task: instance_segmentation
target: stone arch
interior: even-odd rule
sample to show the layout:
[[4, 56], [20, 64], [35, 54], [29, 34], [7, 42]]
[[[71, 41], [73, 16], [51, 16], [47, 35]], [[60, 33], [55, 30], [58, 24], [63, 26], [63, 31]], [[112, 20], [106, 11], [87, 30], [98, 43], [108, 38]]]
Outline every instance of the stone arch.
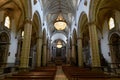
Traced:
[[98, 3], [101, 3], [99, 2], [103, 0], [91, 0], [90, 2], [89, 15], [89, 21], [94, 22], [96, 17], [96, 11], [98, 7]]
[[82, 12], [79, 18], [78, 27], [78, 38], [81, 38], [82, 40], [82, 50], [83, 56], [83, 60], [86, 66], [91, 66], [91, 58], [90, 55], [91, 57], [90, 50], [90, 46], [89, 39], [90, 41], [89, 32], [88, 19], [87, 14], [84, 12]]
[[33, 20], [35, 17], [35, 19], [37, 26], [36, 31], [38, 32], [38, 36], [41, 37], [42, 37], [42, 24], [41, 17], [38, 11], [36, 11], [33, 16]]
[[51, 40], [53, 41], [50, 42], [54, 42], [56, 39], [60, 39], [63, 40], [66, 44], [67, 42], [66, 43], [67, 37], [62, 33], [55, 33], [55, 34], [51, 36]]
[[84, 12], [82, 12], [79, 18], [78, 27], [78, 33], [79, 31], [78, 36], [79, 38], [80, 36], [84, 31], [86, 28], [84, 28], [88, 26], [88, 18], [86, 13]]
[[119, 31], [115, 31], [113, 32], [108, 35], [108, 40], [110, 41], [112, 36], [115, 34], [119, 35], [120, 37], [120, 32]]

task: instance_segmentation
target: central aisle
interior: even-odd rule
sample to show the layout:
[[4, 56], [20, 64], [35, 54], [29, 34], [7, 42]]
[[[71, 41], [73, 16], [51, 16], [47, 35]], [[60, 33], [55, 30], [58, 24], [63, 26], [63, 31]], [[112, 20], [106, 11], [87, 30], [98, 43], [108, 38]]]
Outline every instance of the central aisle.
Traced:
[[61, 66], [57, 66], [57, 70], [55, 78], [55, 80], [68, 80], [63, 71]]

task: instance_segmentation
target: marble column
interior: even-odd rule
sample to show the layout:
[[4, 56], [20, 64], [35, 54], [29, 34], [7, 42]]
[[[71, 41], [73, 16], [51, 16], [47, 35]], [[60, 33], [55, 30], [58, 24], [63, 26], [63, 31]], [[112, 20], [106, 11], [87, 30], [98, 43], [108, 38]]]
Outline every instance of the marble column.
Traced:
[[42, 47], [42, 37], [38, 37], [37, 40], [37, 47], [36, 60], [36, 64], [37, 62], [36, 67], [40, 67], [42, 62], [41, 63], [41, 59], [42, 49], [41, 51]]
[[21, 55], [20, 60], [20, 68], [24, 70], [28, 69], [29, 67], [29, 58], [30, 48], [31, 40], [32, 28], [32, 24], [31, 19], [27, 18], [26, 17], [24, 24], [24, 37], [23, 42]]
[[77, 41], [78, 41], [78, 66], [83, 67], [84, 66], [83, 63], [83, 59], [82, 46], [82, 37], [79, 37]]
[[88, 24], [89, 28], [90, 41], [91, 53], [92, 63], [92, 67], [100, 67], [100, 56], [99, 51], [98, 40], [98, 36], [96, 27], [95, 23], [90, 23]]

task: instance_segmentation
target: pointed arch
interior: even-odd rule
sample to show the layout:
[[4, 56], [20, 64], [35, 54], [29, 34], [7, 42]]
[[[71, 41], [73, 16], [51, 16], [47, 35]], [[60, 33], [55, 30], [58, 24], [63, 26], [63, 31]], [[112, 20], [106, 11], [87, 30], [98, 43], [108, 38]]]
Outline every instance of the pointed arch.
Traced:
[[82, 12], [79, 18], [78, 27], [78, 37], [82, 37], [80, 35], [83, 33], [88, 25], [88, 18], [86, 13], [84, 12]]
[[35, 13], [34, 11], [33, 19], [34, 27], [37, 29], [35, 29], [38, 34], [39, 37], [42, 37], [42, 28], [41, 17], [38, 11], [36, 11]]

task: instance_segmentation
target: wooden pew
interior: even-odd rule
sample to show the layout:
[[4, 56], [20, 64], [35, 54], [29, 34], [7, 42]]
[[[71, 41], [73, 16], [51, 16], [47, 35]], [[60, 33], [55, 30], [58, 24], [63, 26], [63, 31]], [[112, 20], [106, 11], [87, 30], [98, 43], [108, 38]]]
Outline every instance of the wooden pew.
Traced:
[[54, 80], [56, 72], [56, 68], [55, 67], [51, 68], [53, 67], [48, 68], [50, 67], [41, 67], [39, 68], [38, 68], [34, 70], [32, 70], [28, 72], [20, 72], [16, 74], [14, 74], [11, 76], [5, 78], [5, 80]]
[[10, 79], [11, 80], [54, 80], [52, 76], [12, 76], [4, 78], [8, 80]]
[[46, 72], [52, 72], [50, 71], [54, 72], [55, 71], [56, 73], [57, 67], [39, 67], [37, 68], [29, 71], [39, 71], [37, 72], [42, 71], [46, 71], [44, 72], [48, 71]]
[[63, 66], [63, 70], [69, 80], [120, 80], [120, 77], [116, 76], [112, 76], [107, 74], [104, 74], [104, 72], [98, 71], [93, 71], [89, 69], [76, 67]]
[[13, 76], [42, 76], [46, 75], [50, 76], [54, 76], [56, 74], [53, 72], [25, 72], [27, 73], [23, 73], [13, 74]]

